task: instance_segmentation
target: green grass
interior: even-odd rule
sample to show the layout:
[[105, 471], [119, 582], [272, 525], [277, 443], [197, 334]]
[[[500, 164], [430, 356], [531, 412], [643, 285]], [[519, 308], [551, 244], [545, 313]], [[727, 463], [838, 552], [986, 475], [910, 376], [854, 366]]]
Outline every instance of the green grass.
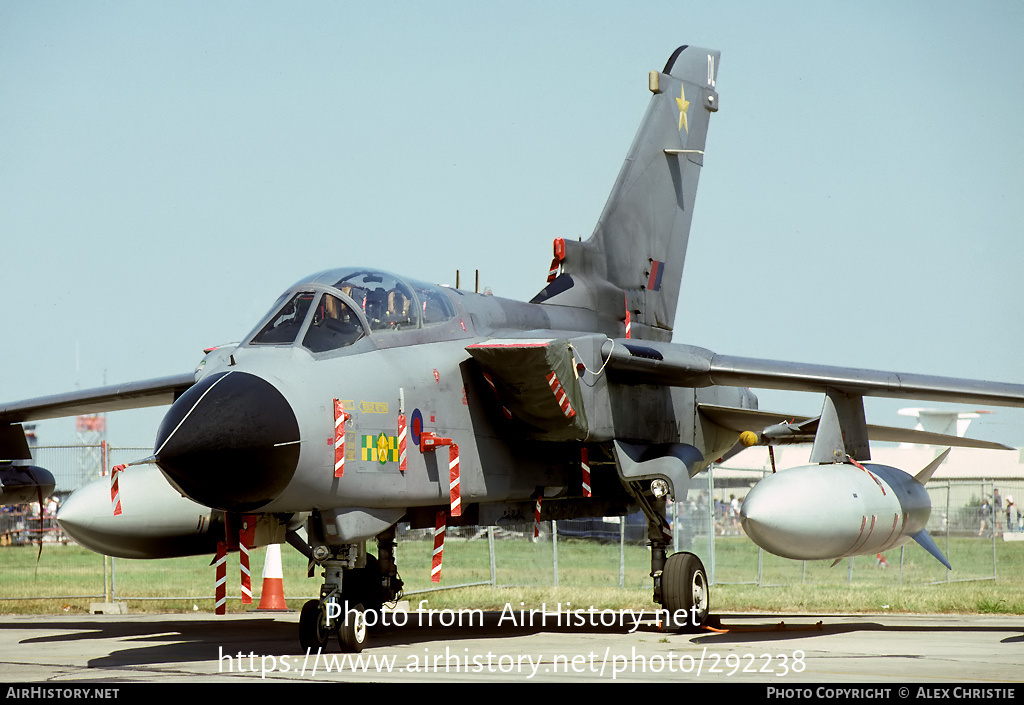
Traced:
[[[801, 563], [762, 554], [759, 572], [757, 548], [743, 537], [720, 537], [716, 542], [712, 610], [718, 613], [759, 611], [829, 613], [862, 612], [1024, 614], [1024, 542], [996, 542], [994, 579], [992, 540], [967, 538], [951, 539], [947, 553], [955, 570], [947, 576], [943, 566], [914, 544], [907, 546], [900, 571], [900, 549], [887, 553], [889, 568], [878, 568], [874, 556], [854, 558], [852, 582], [847, 558], [834, 567], [825, 561]], [[414, 607], [424, 598], [432, 608], [502, 609], [505, 605], [533, 607], [571, 602], [575, 607], [622, 608], [652, 608], [649, 553], [645, 546], [626, 545], [620, 585], [619, 545], [564, 539], [558, 541], [558, 584], [555, 588], [551, 544], [520, 538], [496, 541], [496, 588], [488, 585], [433, 591], [429, 578], [432, 541], [413, 537], [399, 543], [398, 562], [408, 598]], [[87, 612], [90, 602], [103, 601], [104, 558], [73, 545], [46, 544], [38, 560], [36, 547], [0, 547], [0, 612], [9, 613]], [[129, 602], [132, 611], [167, 612], [212, 611], [214, 572], [209, 556], [148, 561], [113, 559], [116, 599]], [[446, 542], [441, 588], [490, 581], [491, 570], [486, 539], [469, 540], [452, 537]], [[306, 578], [306, 560], [291, 548], [283, 547], [285, 593], [293, 609], [318, 592], [321, 578]], [[239, 599], [238, 557], [233, 553], [228, 562], [229, 611], [244, 611]], [[253, 592], [259, 600], [264, 551], [259, 548], [252, 553]]]

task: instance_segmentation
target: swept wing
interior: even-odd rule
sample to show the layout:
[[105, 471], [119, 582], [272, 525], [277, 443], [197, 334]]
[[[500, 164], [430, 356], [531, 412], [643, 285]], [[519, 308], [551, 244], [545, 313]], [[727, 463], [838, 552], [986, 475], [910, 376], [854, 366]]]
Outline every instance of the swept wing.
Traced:
[[7, 403], [0, 406], [0, 423], [16, 423], [86, 414], [99, 413], [171, 404], [195, 382], [194, 373], [176, 375], [52, 395]]
[[663, 384], [682, 387], [738, 386], [795, 391], [824, 392], [829, 389], [853, 396], [871, 396], [1016, 407], [1024, 407], [1024, 385], [968, 379], [801, 363], [721, 355], [697, 347], [653, 341], [636, 341], [615, 338], [604, 345], [603, 352], [608, 364], [609, 375], [632, 383]]

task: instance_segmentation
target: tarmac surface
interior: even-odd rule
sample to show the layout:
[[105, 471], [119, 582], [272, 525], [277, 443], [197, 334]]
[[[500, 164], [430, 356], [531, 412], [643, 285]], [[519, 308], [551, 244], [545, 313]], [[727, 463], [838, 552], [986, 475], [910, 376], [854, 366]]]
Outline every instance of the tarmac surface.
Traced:
[[298, 612], [217, 616], [209, 614], [45, 615], [0, 616], [0, 681], [68, 687], [82, 683], [275, 682], [627, 682], [762, 683], [791, 688], [807, 682], [839, 687], [843, 684], [865, 684], [897, 690], [901, 684], [928, 683], [989, 688], [1015, 683], [1010, 699], [1024, 694], [1024, 616], [902, 615], [787, 615], [745, 614], [720, 616], [720, 630], [688, 634], [661, 632], [655, 622], [636, 623], [630, 614], [559, 611], [561, 626], [548, 605], [548, 615], [520, 613], [518, 605], [501, 613], [409, 612], [404, 626], [377, 627], [361, 655], [343, 655], [333, 638], [323, 654], [304, 654], [298, 643]]

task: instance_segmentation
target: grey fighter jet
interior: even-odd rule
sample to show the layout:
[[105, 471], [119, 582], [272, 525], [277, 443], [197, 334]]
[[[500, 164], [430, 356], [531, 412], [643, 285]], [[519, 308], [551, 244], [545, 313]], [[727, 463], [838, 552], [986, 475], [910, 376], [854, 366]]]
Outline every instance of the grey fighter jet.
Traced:
[[[321, 648], [334, 631], [345, 649], [358, 651], [366, 641], [366, 615], [399, 596], [402, 587], [394, 560], [395, 526], [496, 525], [504, 516], [532, 517], [539, 498], [542, 520], [621, 515], [640, 509], [647, 518], [654, 597], [673, 627], [701, 625], [709, 616], [708, 580], [699, 558], [686, 552], [667, 555], [666, 501], [685, 499], [692, 476], [739, 445], [814, 442], [811, 465], [774, 474], [746, 502], [743, 521], [751, 538], [781, 555], [833, 558], [882, 550], [914, 538], [926, 544], [927, 494], [919, 490], [933, 466], [915, 476], [870, 464], [868, 439], [978, 444], [964, 439], [867, 425], [861, 398], [869, 395], [1024, 407], [1024, 386], [724, 356], [671, 340], [686, 250], [710, 118], [718, 109], [718, 51], [683, 46], [672, 53], [663, 70], [649, 73], [650, 104], [594, 232], [585, 243], [557, 239], [547, 285], [528, 303], [427, 284], [370, 267], [347, 267], [313, 274], [289, 287], [241, 343], [210, 350], [194, 373], [0, 405], [4, 457], [25, 464], [18, 424], [38, 419], [169, 403], [149, 463], [117, 473], [123, 503], [112, 512], [110, 482], [86, 486], [66, 501], [59, 518], [67, 534], [96, 551], [118, 556], [155, 557], [215, 552], [220, 544], [253, 546], [288, 542], [306, 554], [324, 575], [320, 598], [303, 606], [299, 630], [303, 647]], [[806, 419], [761, 411], [748, 386], [823, 393], [823, 414]], [[808, 492], [832, 493], [829, 516], [805, 517]]]

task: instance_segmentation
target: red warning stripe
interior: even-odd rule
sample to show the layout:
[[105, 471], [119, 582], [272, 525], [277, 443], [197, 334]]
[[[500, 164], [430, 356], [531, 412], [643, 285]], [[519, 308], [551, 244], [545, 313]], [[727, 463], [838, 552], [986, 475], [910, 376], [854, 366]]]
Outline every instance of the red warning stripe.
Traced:
[[584, 447], [581, 450], [581, 464], [582, 486], [582, 492], [584, 497], [591, 497], [592, 493], [590, 479], [589, 454], [588, 448]]
[[461, 494], [460, 479], [459, 448], [457, 444], [453, 443], [449, 447], [450, 498], [451, 516], [456, 517], [461, 516]]
[[249, 550], [244, 541], [240, 541], [239, 545], [240, 557], [241, 583], [241, 604], [252, 604], [251, 579], [249, 555]]
[[542, 496], [538, 491], [535, 501], [535, 511], [534, 534], [535, 539], [539, 538], [540, 531], [539, 526], [540, 526], [541, 506]]
[[241, 587], [241, 604], [252, 604], [251, 574], [249, 548], [255, 544], [255, 533], [257, 518], [253, 515], [245, 515], [242, 519], [242, 528], [239, 532], [238, 542], [240, 555]]
[[117, 516], [122, 514], [122, 507], [119, 492], [118, 474], [125, 469], [128, 465], [119, 465], [113, 467], [111, 473], [111, 499], [113, 507], [113, 515]]
[[484, 379], [489, 385], [492, 389], [496, 396], [498, 391], [491, 375], [487, 372], [483, 372]]
[[[491, 375], [487, 372], [482, 372], [485, 380], [491, 388], [494, 393], [495, 397], [499, 402], [501, 401], [497, 387]], [[502, 404], [502, 411], [505, 417], [512, 420], [512, 414], [508, 407]]]
[[547, 282], [552, 282], [557, 277], [559, 268], [565, 257], [565, 244], [563, 238], [555, 238], [553, 242], [554, 255], [548, 275]]
[[398, 434], [399, 456], [399, 471], [404, 474], [407, 468], [407, 422], [404, 414], [399, 414], [398, 419]]
[[440, 583], [446, 523], [446, 516], [443, 511], [436, 514], [436, 521], [434, 535], [434, 544], [432, 560], [431, 579], [431, 583]]
[[215, 605], [215, 614], [220, 615], [226, 614], [226, 555], [227, 549], [225, 541], [220, 541], [217, 546], [216, 561]]
[[855, 459], [854, 460], [851, 456], [850, 461], [852, 464], [866, 473], [871, 477], [881, 490], [883, 495], [883, 497], [886, 493], [885, 488], [875, 475]]
[[451, 516], [461, 516], [461, 490], [459, 446], [450, 438], [443, 438], [429, 432], [422, 432], [420, 439], [420, 447], [421, 453], [433, 452], [440, 446], [449, 446], [449, 477], [450, 483], [449, 487]]
[[547, 279], [548, 283], [552, 282], [557, 278], [560, 262], [557, 258], [552, 260]]
[[334, 398], [335, 435], [334, 440], [335, 458], [334, 473], [334, 477], [339, 478], [343, 477], [346, 451], [345, 446], [345, 422], [351, 418], [351, 415], [345, 412], [343, 402]]
[[567, 394], [562, 387], [556, 374], [553, 370], [546, 378], [551, 388], [560, 407], [567, 418], [573, 417], [576, 413], [572, 407]]

